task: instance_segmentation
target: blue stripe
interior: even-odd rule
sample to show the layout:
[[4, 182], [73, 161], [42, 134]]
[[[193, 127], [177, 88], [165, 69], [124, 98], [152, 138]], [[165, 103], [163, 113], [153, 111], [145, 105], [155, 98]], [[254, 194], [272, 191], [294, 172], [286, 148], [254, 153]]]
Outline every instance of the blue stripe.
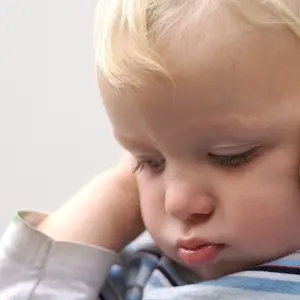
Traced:
[[236, 288], [244, 290], [251, 290], [264, 292], [277, 293], [289, 295], [300, 295], [300, 282], [295, 282], [278, 280], [261, 278], [257, 278], [233, 276], [229, 276], [227, 277], [221, 278], [217, 280], [212, 281], [202, 282], [201, 284], [205, 285], [214, 286], [219, 286], [231, 288]]

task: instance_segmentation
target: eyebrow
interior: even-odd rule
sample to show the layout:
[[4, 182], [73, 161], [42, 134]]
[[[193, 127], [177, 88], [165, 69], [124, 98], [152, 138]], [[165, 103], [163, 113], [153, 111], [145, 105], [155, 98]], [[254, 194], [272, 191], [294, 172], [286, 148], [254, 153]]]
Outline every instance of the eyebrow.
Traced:
[[152, 151], [153, 151], [153, 147], [142, 142], [140, 141], [143, 139], [145, 139], [145, 135], [142, 135], [135, 137], [134, 138], [128, 135], [124, 135], [116, 134], [115, 132], [115, 137], [122, 147], [129, 151], [131, 150], [138, 149], [149, 151], [151, 147]]

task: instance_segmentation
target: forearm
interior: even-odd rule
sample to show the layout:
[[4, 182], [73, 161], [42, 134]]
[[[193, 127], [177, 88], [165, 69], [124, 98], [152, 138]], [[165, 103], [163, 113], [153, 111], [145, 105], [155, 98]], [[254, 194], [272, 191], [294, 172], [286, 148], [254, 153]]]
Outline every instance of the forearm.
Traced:
[[[126, 207], [126, 203], [135, 202], [127, 200], [133, 197], [137, 197], [137, 189], [131, 178], [125, 174], [121, 173], [114, 169], [103, 174], [93, 180], [83, 188], [68, 202], [57, 211], [49, 216], [47, 219], [37, 226], [37, 229], [43, 232], [58, 241], [70, 241], [99, 246], [116, 251], [119, 251], [139, 233], [140, 228], [131, 228], [137, 223], [135, 219], [130, 221], [130, 216], [125, 214], [131, 214], [131, 207]], [[126, 225], [129, 228], [124, 228], [124, 222]]]

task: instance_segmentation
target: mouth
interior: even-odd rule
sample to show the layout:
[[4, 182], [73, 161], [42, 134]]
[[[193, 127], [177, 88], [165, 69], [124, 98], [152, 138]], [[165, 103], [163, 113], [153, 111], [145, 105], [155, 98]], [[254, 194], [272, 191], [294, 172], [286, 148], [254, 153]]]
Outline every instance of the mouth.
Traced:
[[177, 247], [178, 255], [184, 264], [188, 266], [195, 267], [205, 265], [210, 263], [215, 260], [225, 245], [221, 244], [216, 244], [208, 242], [198, 238], [193, 238], [189, 239], [182, 239], [177, 243]]

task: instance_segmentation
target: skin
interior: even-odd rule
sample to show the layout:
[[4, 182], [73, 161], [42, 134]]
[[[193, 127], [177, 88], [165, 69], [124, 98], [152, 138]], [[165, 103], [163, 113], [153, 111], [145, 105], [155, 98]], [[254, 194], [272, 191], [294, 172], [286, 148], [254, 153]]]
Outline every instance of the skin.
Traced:
[[[184, 43], [170, 40], [160, 45], [160, 51], [174, 75], [176, 85], [175, 89], [153, 77], [148, 79], [148, 87], [141, 92], [127, 90], [117, 92], [102, 78], [100, 82], [104, 103], [113, 126], [115, 136], [122, 146], [145, 165], [137, 174], [142, 214], [145, 225], [159, 247], [172, 259], [182, 264], [175, 244], [182, 238], [198, 237], [210, 243], [224, 244], [224, 248], [212, 262], [190, 269], [203, 279], [211, 279], [242, 270], [273, 259], [284, 256], [300, 248], [300, 200], [299, 177], [300, 143], [300, 41], [286, 29], [278, 27], [267, 29], [255, 28], [228, 36], [219, 35], [216, 39], [199, 39], [184, 49]], [[221, 164], [208, 155], [235, 155], [255, 148], [249, 161], [234, 166]], [[203, 25], [206, 36], [209, 29]]]

